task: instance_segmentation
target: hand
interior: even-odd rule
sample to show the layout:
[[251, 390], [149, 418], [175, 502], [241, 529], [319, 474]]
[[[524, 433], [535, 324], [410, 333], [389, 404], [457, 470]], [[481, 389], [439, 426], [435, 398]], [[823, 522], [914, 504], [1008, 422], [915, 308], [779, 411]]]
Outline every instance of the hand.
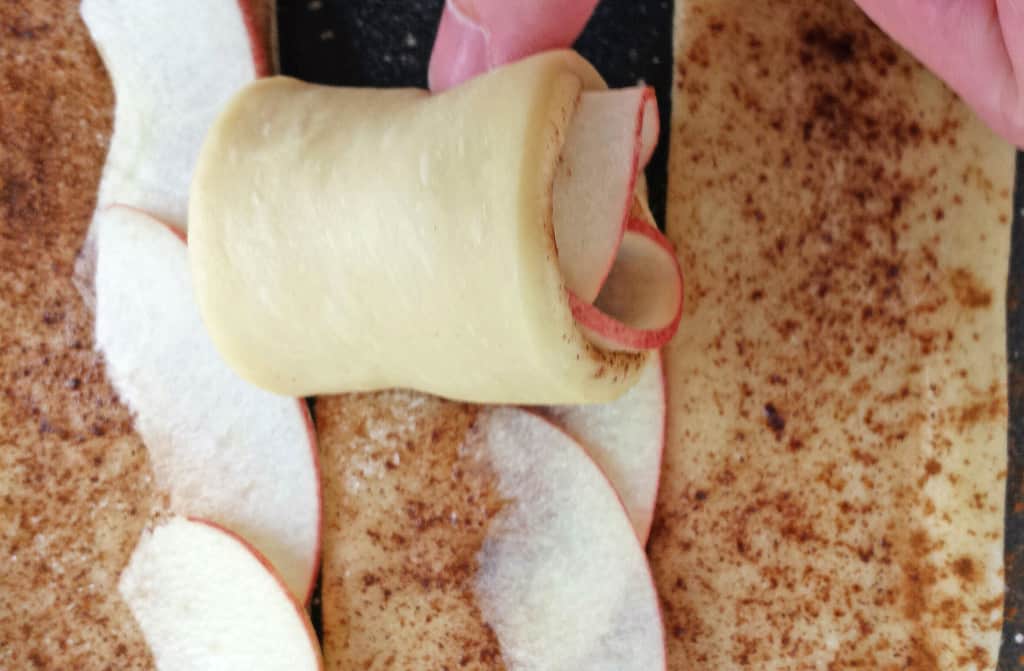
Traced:
[[[947, 82], [994, 129], [1011, 142], [1024, 148], [1024, 0], [855, 0], [874, 21]], [[582, 30], [598, 0], [447, 0], [431, 59], [429, 77], [431, 90], [441, 91], [489, 69], [545, 49], [570, 46]]]
[[442, 91], [476, 75], [498, 66], [544, 50], [571, 46], [590, 17], [598, 0], [446, 0], [431, 58], [428, 76], [431, 91]]
[[1024, 0], [856, 0], [862, 9], [882, 28], [949, 84], [992, 128], [1014, 144], [1024, 147]]

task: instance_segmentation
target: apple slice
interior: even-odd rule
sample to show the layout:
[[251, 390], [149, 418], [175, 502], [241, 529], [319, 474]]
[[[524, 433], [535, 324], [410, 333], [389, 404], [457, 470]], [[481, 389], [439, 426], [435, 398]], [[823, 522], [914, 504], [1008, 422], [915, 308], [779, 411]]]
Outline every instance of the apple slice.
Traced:
[[645, 86], [582, 93], [568, 131], [556, 171], [552, 196], [553, 223], [560, 264], [574, 317], [587, 338], [604, 349], [626, 351], [658, 349], [676, 332], [682, 308], [682, 278], [672, 246], [656, 228], [638, 192], [646, 191], [640, 170], [649, 160], [656, 146], [659, 129], [656, 99], [651, 88]]
[[577, 324], [590, 341], [605, 349], [615, 351], [632, 351], [656, 349], [666, 344], [677, 330], [683, 307], [683, 280], [675, 253], [669, 241], [650, 222], [631, 216], [611, 272], [596, 301], [591, 305], [570, 292], [570, 306]]
[[511, 408], [495, 408], [482, 414], [475, 427], [485, 459], [497, 475], [499, 493], [507, 503], [492, 521], [479, 556], [476, 591], [482, 613], [498, 638], [506, 665], [513, 669], [653, 670], [665, 668], [664, 639], [658, 604], [645, 556], [621, 503], [603, 473], [571, 437], [537, 415]]
[[367, 394], [348, 394], [316, 400], [317, 423], [325, 466], [326, 511], [323, 583], [323, 623], [325, 656], [331, 668], [364, 668], [366, 659], [391, 658], [393, 668], [431, 669], [472, 667], [520, 669], [610, 669], [650, 671], [664, 669], [663, 636], [658, 604], [642, 549], [622, 505], [604, 474], [577, 442], [541, 416], [520, 409], [455, 403], [405, 390]]
[[645, 544], [649, 535], [658, 487], [665, 435], [666, 395], [663, 366], [660, 353], [654, 354], [635, 385], [616, 401], [600, 404], [552, 406], [541, 409], [542, 413], [580, 443], [604, 472], [619, 495], [641, 544]]
[[172, 511], [211, 519], [242, 535], [267, 556], [297, 598], [307, 599], [312, 589], [319, 556], [320, 500], [318, 455], [307, 408], [303, 401], [274, 395], [243, 382], [226, 366], [213, 347], [202, 324], [191, 286], [186, 247], [172, 229], [135, 209], [117, 206], [96, 211], [91, 234], [95, 257], [96, 346], [105, 356], [107, 373], [120, 397], [136, 414], [136, 427], [149, 451], [157, 485], [168, 494]]
[[119, 580], [118, 590], [135, 617], [152, 652], [156, 668], [162, 671], [193, 671], [206, 669], [291, 670], [316, 670], [322, 667], [316, 636], [306, 614], [268, 562], [254, 548], [233, 533], [213, 523], [174, 516], [143, 534]]
[[248, 0], [180, 0], [152, 2], [133, 0], [82, 0], [80, 12], [105, 63], [115, 90], [114, 130], [99, 190], [98, 204], [102, 206], [116, 202], [137, 207], [177, 226], [185, 228], [189, 186], [201, 143], [219, 110], [240, 87], [269, 72], [267, 56], [255, 30]]
[[587, 303], [595, 299], [611, 268], [623, 234], [643, 153], [652, 151], [657, 139], [657, 125], [650, 126], [648, 109], [653, 108], [656, 119], [656, 99], [650, 87], [639, 86], [630, 88], [587, 92], [580, 95], [576, 111], [569, 126], [556, 171], [552, 195], [553, 223], [561, 270], [568, 289]]

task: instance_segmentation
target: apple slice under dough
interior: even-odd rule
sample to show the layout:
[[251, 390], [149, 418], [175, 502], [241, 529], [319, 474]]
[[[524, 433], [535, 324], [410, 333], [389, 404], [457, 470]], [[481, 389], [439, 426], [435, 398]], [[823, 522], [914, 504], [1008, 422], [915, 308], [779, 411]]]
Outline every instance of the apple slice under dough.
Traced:
[[255, 33], [249, 0], [179, 0], [154, 2], [134, 0], [82, 0], [80, 11], [110, 75], [115, 93], [114, 129], [98, 195], [99, 206], [119, 203], [137, 207], [179, 227], [185, 227], [189, 187], [201, 144], [220, 109], [242, 86], [268, 73], [267, 56]]
[[260, 553], [230, 531], [202, 520], [173, 517], [143, 534], [119, 580], [118, 590], [139, 624], [159, 671], [245, 670], [249, 671], [274, 670], [314, 671], [322, 668], [317, 638], [305, 612]]
[[168, 493], [173, 512], [210, 519], [242, 535], [271, 560], [294, 595], [303, 600], [309, 597], [318, 565], [320, 529], [320, 498], [318, 457], [308, 411], [303, 401], [274, 395], [242, 381], [220, 360], [203, 327], [191, 287], [186, 247], [173, 229], [134, 209], [119, 206], [98, 210], [94, 218], [92, 234], [95, 247], [96, 345], [105, 357], [107, 374], [122, 400], [135, 412], [137, 428], [148, 449], [158, 488]]
[[640, 542], [645, 544], [649, 535], [658, 487], [665, 434], [666, 404], [664, 372], [660, 353], [654, 353], [634, 387], [617, 400], [601, 404], [550, 406], [543, 409], [543, 414], [583, 445], [588, 453], [604, 472], [619, 494]]
[[476, 441], [483, 458], [497, 474], [498, 491], [506, 504], [492, 520], [479, 555], [476, 592], [482, 614], [497, 636], [506, 666], [512, 670], [660, 670], [665, 668], [663, 632], [658, 604], [646, 559], [618, 497], [598, 467], [571, 437], [538, 415], [512, 408], [495, 408], [480, 414], [469, 443]]

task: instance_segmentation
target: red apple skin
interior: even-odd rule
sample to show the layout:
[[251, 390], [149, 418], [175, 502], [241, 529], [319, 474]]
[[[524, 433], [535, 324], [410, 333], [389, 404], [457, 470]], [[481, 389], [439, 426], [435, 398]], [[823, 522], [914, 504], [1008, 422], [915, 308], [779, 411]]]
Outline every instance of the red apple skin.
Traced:
[[253, 61], [257, 77], [266, 77], [272, 74], [269, 58], [256, 23], [252, 2], [257, 0], [238, 0], [238, 4], [249, 38]]
[[582, 300], [570, 291], [568, 294], [571, 311], [578, 325], [595, 333], [605, 340], [614, 345], [616, 349], [633, 351], [659, 349], [673, 337], [678, 328], [683, 308], [683, 277], [671, 243], [656, 229], [642, 220], [631, 218], [626, 227], [627, 231], [646, 237], [667, 252], [674, 265], [675, 274], [678, 278], [678, 302], [674, 315], [665, 326], [653, 329], [636, 329], [605, 313], [593, 305]]
[[[628, 519], [628, 515], [621, 498], [604, 471], [598, 463], [594, 461], [584, 447], [572, 436], [556, 423], [534, 408], [523, 407], [520, 409], [537, 417], [554, 428], [571, 442], [595, 468], [607, 482], [610, 490], [614, 493], [624, 515]], [[658, 612], [658, 624], [661, 634], [661, 638], [664, 644], [665, 636], [664, 616], [661, 606], [660, 599], [656, 599]], [[646, 543], [641, 541], [637, 535], [631, 533], [630, 536], [637, 545], [637, 551], [646, 558]], [[658, 593], [653, 575], [648, 564], [647, 576], [655, 596]], [[667, 671], [667, 656], [662, 671]], [[664, 368], [662, 368], [662, 378], [664, 382]], [[664, 446], [664, 439], [661, 445]]]
[[300, 619], [303, 623], [312, 645], [317, 652], [318, 670], [323, 671], [323, 662], [318, 638], [304, 606], [297, 601], [283, 582], [276, 570], [263, 554], [241, 536], [229, 529], [215, 522], [197, 517], [186, 517], [189, 521], [210, 527], [228, 536], [244, 547], [267, 571], [273, 578], [282, 592], [293, 606]]
[[[302, 416], [312, 457], [317, 486], [316, 496], [318, 513], [316, 542], [312, 567], [303, 599], [303, 604], [308, 606], [312, 598], [319, 572], [322, 549], [322, 514], [323, 509], [321, 468], [316, 433], [308, 405], [304, 399], [294, 399], [297, 404], [299, 414]], [[187, 233], [170, 224], [156, 219], [142, 210], [132, 207], [116, 204], [107, 207], [117, 207], [132, 210], [160, 224], [178, 239], [187, 246]], [[209, 524], [220, 527], [214, 523], [203, 520], [196, 520]]]
[[170, 232], [179, 240], [187, 246], [187, 232], [173, 225], [158, 219], [141, 208], [116, 202], [102, 206], [99, 211], [106, 211], [114, 209], [128, 210], [157, 223]]
[[[187, 247], [187, 232], [165, 222], [161, 221], [159, 223], [168, 230]], [[140, 209], [117, 205], [120, 207], [126, 207], [126, 209], [131, 209], [141, 214], [145, 215], [146, 213]]]
[[305, 399], [297, 398], [296, 402], [303, 417], [313, 461], [313, 465], [316, 478], [317, 488], [316, 494], [318, 515], [317, 526], [317, 532], [313, 563], [304, 599], [303, 604], [308, 607], [313, 596], [320, 567], [322, 552], [323, 523], [322, 519], [323, 511], [322, 472], [316, 430], [309, 407]]

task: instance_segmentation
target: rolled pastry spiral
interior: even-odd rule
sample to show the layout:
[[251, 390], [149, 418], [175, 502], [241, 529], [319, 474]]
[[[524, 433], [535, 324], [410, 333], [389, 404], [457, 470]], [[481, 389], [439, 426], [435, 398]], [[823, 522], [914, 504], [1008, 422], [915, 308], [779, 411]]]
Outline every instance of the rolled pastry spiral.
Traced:
[[633, 384], [650, 353], [641, 351], [608, 351], [590, 342], [574, 321], [558, 257], [552, 222], [552, 189], [559, 157], [580, 92], [607, 88], [595, 69], [573, 52], [555, 50], [506, 66], [438, 96], [416, 89], [366, 89], [317, 86], [282, 77], [259, 80], [239, 93], [217, 120], [202, 149], [191, 189], [188, 238], [194, 286], [207, 330], [224, 359], [244, 378], [275, 393], [302, 396], [398, 387], [415, 389], [453, 399], [489, 403], [552, 404], [600, 402], [616, 398]]

